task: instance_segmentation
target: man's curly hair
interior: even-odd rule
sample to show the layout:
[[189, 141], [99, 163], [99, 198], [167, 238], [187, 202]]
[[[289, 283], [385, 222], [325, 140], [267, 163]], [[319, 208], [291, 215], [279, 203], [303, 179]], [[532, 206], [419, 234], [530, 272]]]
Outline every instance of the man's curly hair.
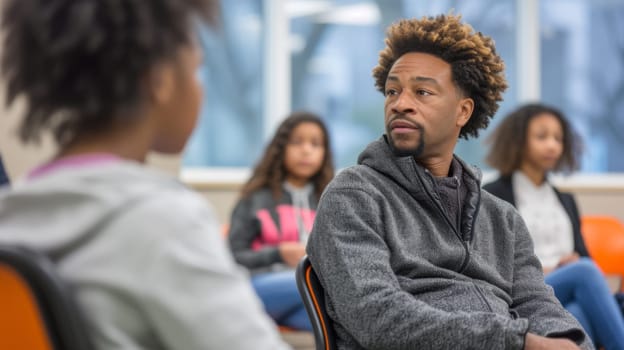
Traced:
[[26, 142], [39, 139], [41, 131], [50, 128], [58, 144], [66, 147], [78, 134], [102, 130], [128, 117], [144, 98], [143, 80], [155, 64], [172, 57], [180, 46], [192, 42], [194, 19], [202, 19], [211, 24], [215, 19], [215, 6], [209, 0], [4, 0], [2, 27], [6, 34], [0, 70], [7, 82], [7, 107], [19, 97], [24, 95], [27, 105], [20, 131], [20, 138]]
[[501, 58], [496, 52], [493, 40], [479, 32], [475, 33], [470, 25], [461, 23], [461, 16], [447, 15], [441, 15], [434, 17], [424, 17], [420, 19], [407, 19], [401, 20], [389, 27], [385, 41], [386, 47], [380, 52], [379, 63], [373, 70], [376, 88], [384, 94], [386, 79], [394, 63], [403, 55], [410, 52], [419, 52], [431, 54], [440, 58], [451, 65], [452, 80], [465, 96], [473, 99], [475, 104], [472, 116], [465, 126], [460, 130], [460, 137], [467, 139], [471, 136], [477, 137], [480, 129], [485, 129], [496, 112], [503, 93], [508, 86], [504, 75], [504, 64]]

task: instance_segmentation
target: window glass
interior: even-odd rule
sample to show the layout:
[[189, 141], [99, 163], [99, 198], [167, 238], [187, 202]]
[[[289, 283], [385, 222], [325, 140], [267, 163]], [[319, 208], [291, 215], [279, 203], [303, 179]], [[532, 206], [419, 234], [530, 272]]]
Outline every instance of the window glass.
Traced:
[[[375, 90], [371, 71], [377, 63], [379, 51], [384, 47], [384, 32], [387, 26], [399, 19], [450, 13], [453, 9], [477, 30], [494, 38], [498, 50], [506, 64], [506, 74], [512, 88], [515, 81], [515, 7], [513, 1], [447, 1], [433, 0], [405, 1], [389, 0], [367, 1], [334, 0], [318, 2], [324, 6], [318, 6], [315, 12], [291, 18], [292, 96], [293, 109], [307, 109], [320, 114], [328, 122], [334, 145], [337, 167], [343, 167], [355, 164], [358, 155], [368, 143], [378, 138], [384, 132], [383, 117], [383, 95]], [[481, 165], [486, 150], [482, 142], [483, 136], [476, 140], [460, 141], [456, 152], [470, 163]], [[516, 98], [509, 88], [499, 111], [499, 115], [515, 105]]]
[[[291, 105], [293, 110], [306, 109], [317, 113], [325, 119], [330, 129], [338, 168], [355, 164], [358, 155], [368, 143], [378, 138], [383, 132], [383, 96], [374, 89], [371, 73], [383, 44], [385, 27], [398, 19], [453, 12], [458, 13], [477, 30], [493, 37], [498, 51], [505, 61], [507, 78], [510, 86], [495, 118], [478, 140], [459, 141], [457, 153], [471, 163], [484, 167], [483, 161], [487, 148], [482, 142], [505, 113], [517, 106], [516, 86], [520, 77], [516, 77], [516, 8], [514, 0], [491, 1], [409, 0], [290, 0], [290, 26], [289, 48], [291, 60]], [[563, 110], [585, 141], [584, 172], [624, 172], [624, 158], [617, 154], [624, 146], [624, 0], [544, 0], [539, 2], [541, 47], [541, 100]], [[204, 84], [205, 100], [198, 126], [184, 153], [184, 165], [208, 167], [253, 166], [264, 146], [264, 96], [265, 40], [263, 1], [252, 0], [222, 1], [220, 26], [215, 30], [202, 29], [199, 34], [206, 62], [199, 73]]]
[[249, 166], [255, 162], [262, 148], [263, 108], [263, 24], [262, 1], [252, 0], [229, 1], [223, 0], [220, 3], [221, 15], [217, 29], [200, 28], [199, 38], [206, 64], [199, 70], [204, 89], [204, 101], [196, 129], [188, 144], [183, 157], [183, 165], [192, 167], [199, 166]]
[[576, 130], [583, 138], [585, 151], [582, 163], [582, 170], [586, 172], [624, 172], [624, 157], [620, 156], [624, 145], [624, 1], [588, 0], [548, 0], [540, 2], [541, 58], [541, 93], [544, 101], [561, 109], [572, 122]]

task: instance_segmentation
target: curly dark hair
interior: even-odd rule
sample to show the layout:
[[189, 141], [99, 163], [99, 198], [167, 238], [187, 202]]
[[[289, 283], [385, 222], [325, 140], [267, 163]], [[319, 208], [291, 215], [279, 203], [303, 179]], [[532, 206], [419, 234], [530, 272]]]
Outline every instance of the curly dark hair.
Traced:
[[286, 177], [286, 170], [284, 164], [285, 153], [287, 144], [294, 129], [302, 123], [309, 122], [317, 124], [322, 130], [324, 137], [324, 157], [321, 168], [312, 178], [311, 181], [314, 185], [316, 195], [318, 199], [323, 191], [334, 175], [333, 157], [332, 155], [328, 131], [322, 119], [316, 115], [308, 112], [301, 111], [293, 113], [282, 122], [278, 128], [273, 138], [267, 147], [261, 159], [254, 169], [252, 175], [248, 181], [243, 187], [241, 192], [243, 197], [247, 197], [257, 190], [264, 188], [269, 188], [272, 192], [275, 199], [281, 198], [283, 193], [282, 188], [282, 184]]
[[60, 147], [67, 146], [78, 135], [105, 129], [128, 118], [144, 99], [143, 80], [154, 65], [174, 56], [180, 46], [193, 42], [193, 23], [198, 19], [214, 25], [216, 18], [216, 6], [209, 0], [5, 0], [2, 27], [6, 34], [0, 70], [7, 80], [7, 107], [23, 95], [27, 103], [25, 114], [20, 130], [20, 137], [24, 142], [38, 141], [43, 130], [49, 128]]
[[563, 133], [563, 153], [554, 170], [558, 171], [569, 172], [576, 170], [580, 167], [580, 158], [583, 146], [581, 140], [561, 111], [555, 108], [542, 104], [527, 104], [518, 108], [505, 117], [486, 141], [491, 147], [485, 161], [502, 175], [507, 177], [520, 168], [526, 147], [528, 130], [531, 120], [539, 115], [547, 114], [555, 116], [560, 122]]
[[473, 99], [474, 103], [474, 110], [471, 118], [461, 130], [459, 136], [467, 139], [471, 136], [477, 137], [480, 129], [485, 129], [498, 109], [498, 102], [502, 101], [502, 93], [507, 89], [507, 84], [504, 74], [504, 64], [501, 58], [496, 52], [493, 40], [479, 32], [475, 33], [470, 25], [461, 23], [461, 16], [445, 15], [441, 15], [434, 17], [424, 17], [420, 19], [403, 19], [389, 27], [385, 41], [386, 46], [380, 53], [378, 65], [372, 70], [376, 89], [385, 94], [385, 85], [389, 72], [396, 61], [403, 55], [410, 52], [419, 52], [431, 54], [450, 64], [454, 83], [464, 95]]

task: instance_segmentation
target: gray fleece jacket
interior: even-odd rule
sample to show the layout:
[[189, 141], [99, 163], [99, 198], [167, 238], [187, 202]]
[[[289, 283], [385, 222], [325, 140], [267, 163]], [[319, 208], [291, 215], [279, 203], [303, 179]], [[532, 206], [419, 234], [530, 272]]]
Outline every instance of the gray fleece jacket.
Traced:
[[443, 210], [444, 206], [434, 188], [434, 178], [411, 157], [397, 158], [393, 154], [383, 138], [370, 144], [358, 160], [359, 165], [343, 170], [330, 184], [321, 198], [307, 249], [311, 262], [325, 288], [329, 315], [333, 319], [339, 349], [523, 349], [526, 332], [553, 337], [567, 337], [587, 349], [593, 348], [580, 325], [560, 304], [544, 281], [540, 264], [534, 254], [531, 240], [524, 223], [513, 207], [480, 189], [480, 172], [457, 159], [463, 167], [462, 180], [467, 189], [458, 231]]
[[19, 244], [43, 251], [56, 261], [60, 275], [75, 289], [76, 296], [88, 319], [96, 350], [119, 349], [173, 349], [177, 350], [234, 349], [240, 350], [257, 349], [272, 350], [289, 348], [281, 340], [275, 327], [265, 313], [244, 272], [237, 267], [219, 233], [217, 222], [212, 210], [201, 196], [189, 190], [174, 179], [132, 162], [121, 161], [84, 167], [61, 168], [25, 183], [16, 183], [13, 189], [0, 190], [0, 244]]

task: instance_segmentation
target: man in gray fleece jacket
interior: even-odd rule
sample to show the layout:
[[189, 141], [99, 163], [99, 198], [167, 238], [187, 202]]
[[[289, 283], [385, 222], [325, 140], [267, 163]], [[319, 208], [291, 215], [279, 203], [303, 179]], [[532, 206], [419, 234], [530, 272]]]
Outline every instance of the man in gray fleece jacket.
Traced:
[[377, 88], [384, 93], [386, 135], [369, 145], [359, 158], [358, 165], [342, 171], [327, 188], [320, 201], [307, 252], [326, 292], [329, 316], [333, 319], [338, 347], [344, 349], [592, 349], [591, 344], [577, 321], [561, 306], [544, 280], [530, 237], [522, 220], [513, 207], [480, 189], [481, 173], [452, 154], [459, 137], [477, 136], [495, 113], [506, 85], [503, 62], [496, 53], [492, 40], [462, 23], [457, 15], [415, 20], [403, 20], [391, 26], [378, 65], [373, 72]]

